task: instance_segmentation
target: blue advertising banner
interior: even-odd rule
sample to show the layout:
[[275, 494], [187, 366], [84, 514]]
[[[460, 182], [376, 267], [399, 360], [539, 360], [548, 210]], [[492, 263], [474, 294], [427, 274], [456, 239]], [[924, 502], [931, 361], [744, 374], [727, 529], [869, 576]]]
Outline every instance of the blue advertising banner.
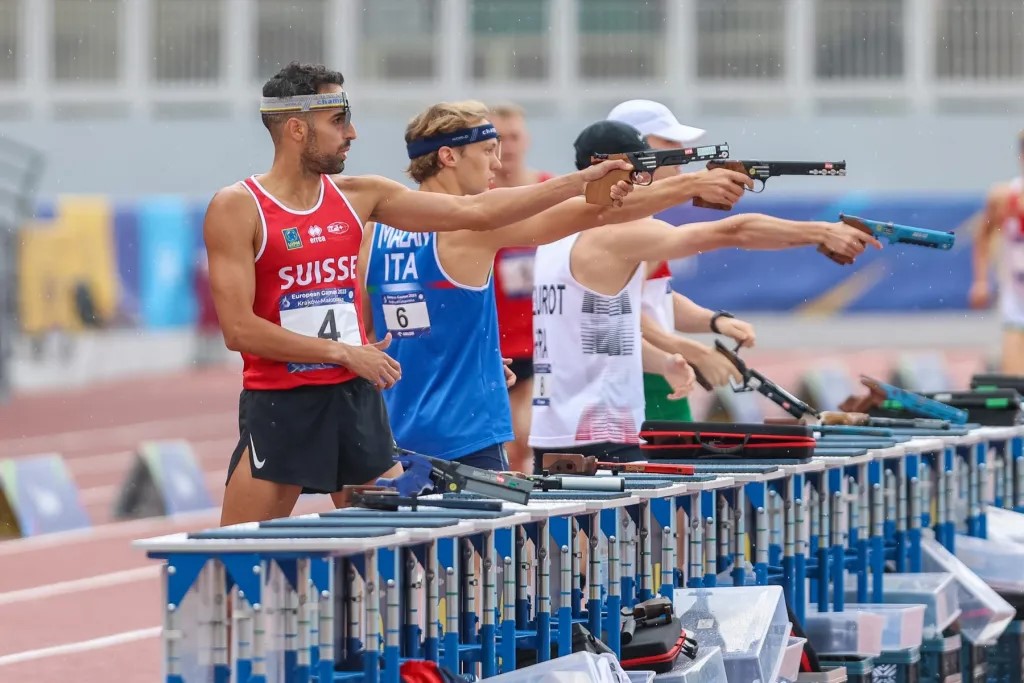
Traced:
[[139, 233], [138, 247], [139, 299], [143, 326], [152, 329], [180, 327], [192, 323], [196, 314], [196, 298], [193, 284], [194, 268], [198, 256], [195, 249], [195, 230], [189, 205], [182, 199], [167, 197], [149, 199], [139, 205], [138, 227]]
[[[727, 249], [703, 254], [679, 263], [673, 278], [673, 287], [708, 308], [749, 311], [800, 311], [826, 313], [846, 311], [916, 311], [964, 309], [971, 276], [971, 220], [981, 208], [981, 197], [876, 198], [853, 195], [831, 199], [777, 199], [761, 196], [745, 196], [741, 204], [743, 213], [763, 213], [788, 219], [836, 221], [840, 213], [955, 233], [957, 241], [952, 251], [943, 251], [908, 245], [889, 245], [884, 240], [881, 252], [871, 247], [853, 266], [838, 266], [811, 247], [776, 251], [750, 251]], [[717, 220], [740, 211], [720, 212], [684, 205], [658, 215], [672, 224]]]

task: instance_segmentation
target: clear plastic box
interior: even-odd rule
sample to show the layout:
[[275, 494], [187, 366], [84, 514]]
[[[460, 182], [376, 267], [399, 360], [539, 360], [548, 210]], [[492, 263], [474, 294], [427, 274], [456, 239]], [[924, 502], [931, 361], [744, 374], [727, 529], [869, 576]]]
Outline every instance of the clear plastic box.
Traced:
[[808, 641], [804, 638], [790, 636], [787, 647], [785, 649], [777, 680], [778, 683], [791, 683], [796, 681], [799, 674], [801, 660], [804, 649], [804, 644]]
[[986, 516], [987, 533], [988, 539], [1024, 544], [1024, 514], [988, 505], [985, 512]]
[[767, 682], [775, 680], [790, 633], [791, 626], [785, 606], [782, 588], [778, 586], [740, 586], [721, 588], [677, 588], [674, 593], [674, 609], [684, 628], [698, 643], [701, 648], [716, 646], [721, 648], [728, 681]]
[[960, 560], [934, 539], [924, 538], [922, 542], [922, 569], [931, 572], [939, 571], [952, 573], [958, 584], [958, 598], [962, 612], [959, 621], [962, 636], [975, 645], [994, 645], [1015, 617], [1015, 609], [990, 586]]
[[861, 603], [845, 604], [844, 609], [848, 611], [861, 611], [874, 613], [884, 618], [885, 622], [881, 636], [881, 651], [901, 650], [914, 647], [920, 647], [923, 639], [923, 627], [926, 607], [921, 604]]
[[881, 653], [882, 631], [885, 624], [885, 618], [875, 613], [859, 611], [827, 612], [818, 612], [812, 608], [808, 610], [805, 617], [804, 632], [817, 653], [822, 654], [873, 656]]
[[655, 675], [654, 683], [728, 683], [724, 661], [720, 647], [699, 647], [697, 659], [691, 660], [684, 656], [680, 657], [671, 671]]
[[618, 671], [620, 676], [622, 672], [621, 667], [611, 654], [598, 655], [587, 652], [577, 652], [570, 655], [555, 658], [487, 679], [490, 683], [586, 683], [608, 679], [610, 671]]
[[957, 534], [954, 541], [955, 553], [957, 558], [993, 588], [1000, 591], [1019, 593], [1024, 592], [1024, 545], [1009, 543]]
[[[941, 636], [942, 631], [962, 614], [958, 598], [958, 585], [953, 575], [947, 572], [937, 573], [888, 573], [883, 575], [883, 602], [889, 604], [923, 604], [926, 608], [922, 635], [924, 639]], [[856, 599], [856, 590], [847, 585], [846, 598], [852, 602]]]

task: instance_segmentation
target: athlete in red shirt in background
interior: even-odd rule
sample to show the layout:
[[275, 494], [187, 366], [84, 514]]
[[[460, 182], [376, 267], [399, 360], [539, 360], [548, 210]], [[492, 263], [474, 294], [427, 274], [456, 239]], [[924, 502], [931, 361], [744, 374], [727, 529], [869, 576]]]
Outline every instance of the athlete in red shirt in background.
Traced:
[[[264, 84], [261, 114], [276, 149], [270, 171], [219, 190], [208, 206], [203, 233], [209, 257], [211, 289], [227, 347], [243, 356], [243, 389], [239, 404], [240, 437], [229, 464], [221, 520], [224, 525], [290, 515], [300, 492], [330, 493], [336, 506], [348, 504], [341, 492], [344, 485], [373, 483], [380, 475], [397, 476], [402, 469], [393, 463], [394, 442], [380, 389], [390, 387], [402, 377], [400, 365], [385, 353], [391, 335], [369, 345], [364, 332], [356, 264], [364, 222], [379, 221], [406, 231], [490, 230], [517, 222], [583, 193], [586, 184], [628, 164], [610, 161], [536, 185], [463, 196], [414, 191], [382, 176], [341, 176], [348, 149], [356, 136], [341, 74], [323, 66], [290, 64]], [[633, 189], [622, 181], [610, 190], [615, 205]]]
[[[530, 429], [534, 344], [532, 318], [533, 267], [535, 248], [529, 247], [501, 248], [497, 253], [494, 266], [495, 295], [502, 356], [511, 360], [509, 366], [517, 379], [509, 391], [515, 441], [506, 445], [511, 471], [532, 472], [533, 460], [528, 441]], [[515, 187], [542, 182], [553, 177], [551, 173], [529, 169], [526, 165], [526, 157], [530, 144], [530, 136], [526, 127], [524, 110], [516, 104], [500, 104], [490, 107], [490, 119], [501, 138], [502, 145], [501, 166], [496, 172], [494, 187]]]

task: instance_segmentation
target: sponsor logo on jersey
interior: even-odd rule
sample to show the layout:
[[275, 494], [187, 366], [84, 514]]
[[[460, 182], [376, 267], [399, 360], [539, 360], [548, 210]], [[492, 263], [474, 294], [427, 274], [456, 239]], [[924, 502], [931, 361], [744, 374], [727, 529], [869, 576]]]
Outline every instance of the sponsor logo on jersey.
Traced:
[[327, 238], [323, 234], [323, 228], [317, 225], [312, 225], [307, 230], [308, 237], [311, 244], [326, 242]]
[[300, 234], [296, 227], [284, 229], [282, 231], [285, 241], [286, 249], [291, 250], [300, 248], [303, 246]]
[[340, 235], [344, 234], [348, 231], [350, 226], [344, 222], [335, 222], [328, 225], [327, 230], [328, 233]]

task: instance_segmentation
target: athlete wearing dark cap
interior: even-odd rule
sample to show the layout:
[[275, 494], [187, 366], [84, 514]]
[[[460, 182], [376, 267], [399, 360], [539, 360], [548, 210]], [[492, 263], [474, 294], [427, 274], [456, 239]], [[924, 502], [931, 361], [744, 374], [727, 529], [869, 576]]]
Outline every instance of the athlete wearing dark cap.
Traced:
[[[679, 354], [668, 354], [641, 338], [641, 287], [646, 276], [643, 263], [683, 258], [700, 252], [731, 247], [758, 250], [772, 250], [820, 244], [853, 260], [870, 244], [882, 246], [874, 239], [842, 223], [790, 221], [761, 214], [742, 214], [715, 221], [677, 227], [650, 217], [615, 226], [601, 226], [539, 247], [535, 256], [534, 291], [535, 374], [530, 439], [537, 473], [545, 453], [571, 452], [624, 461], [643, 459], [638, 436], [645, 409], [643, 371], [663, 374], [681, 361]], [[576, 168], [588, 167], [594, 155], [643, 151], [649, 147], [638, 130], [618, 121], [603, 121], [587, 127], [575, 141]], [[689, 388], [672, 385], [674, 398], [685, 395]]]

